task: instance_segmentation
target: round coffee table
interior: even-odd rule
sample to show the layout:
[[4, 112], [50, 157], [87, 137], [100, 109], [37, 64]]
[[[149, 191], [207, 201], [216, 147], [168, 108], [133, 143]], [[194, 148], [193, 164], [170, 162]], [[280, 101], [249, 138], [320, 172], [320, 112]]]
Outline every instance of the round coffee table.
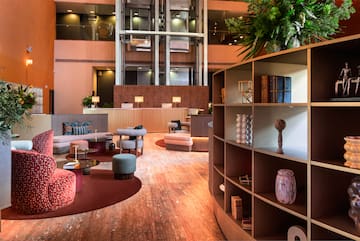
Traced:
[[93, 159], [82, 159], [78, 160], [79, 164], [74, 166], [65, 165], [70, 162], [74, 162], [74, 160], [72, 159], [66, 159], [68, 160], [59, 161], [57, 162], [57, 166], [64, 169], [69, 170], [74, 172], [76, 176], [76, 192], [80, 192], [82, 185], [82, 175], [90, 175], [90, 168], [99, 165], [100, 161]]

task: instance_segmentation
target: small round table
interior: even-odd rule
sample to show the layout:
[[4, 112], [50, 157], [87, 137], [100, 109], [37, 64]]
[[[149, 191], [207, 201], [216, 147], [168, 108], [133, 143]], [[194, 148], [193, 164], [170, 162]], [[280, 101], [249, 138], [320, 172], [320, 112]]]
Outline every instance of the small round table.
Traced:
[[79, 165], [74, 166], [70, 165], [70, 166], [65, 164], [68, 164], [70, 162], [74, 162], [73, 158], [72, 160], [70, 159], [71, 160], [58, 161], [57, 164], [58, 167], [61, 168], [72, 171], [75, 173], [76, 177], [76, 192], [78, 192], [81, 190], [82, 184], [82, 175], [90, 175], [90, 168], [95, 166], [99, 165], [100, 161], [93, 159], [82, 159], [77, 161], [79, 161]]

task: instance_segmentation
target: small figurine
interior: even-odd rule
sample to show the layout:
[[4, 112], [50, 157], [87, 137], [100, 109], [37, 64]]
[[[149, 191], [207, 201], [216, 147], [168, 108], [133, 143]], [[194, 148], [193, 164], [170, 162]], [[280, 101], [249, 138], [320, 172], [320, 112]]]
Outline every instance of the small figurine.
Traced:
[[277, 119], [275, 122], [275, 127], [278, 131], [278, 148], [276, 152], [280, 154], [283, 154], [282, 141], [282, 134], [283, 128], [284, 130], [286, 126], [286, 122], [285, 121], [281, 119]]

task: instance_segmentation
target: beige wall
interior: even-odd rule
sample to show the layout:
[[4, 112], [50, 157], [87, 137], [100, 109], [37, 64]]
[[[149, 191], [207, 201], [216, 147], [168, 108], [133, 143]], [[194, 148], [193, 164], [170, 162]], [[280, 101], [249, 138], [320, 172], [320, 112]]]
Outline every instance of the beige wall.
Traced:
[[55, 40], [55, 64], [54, 73], [55, 99], [55, 114], [71, 114], [82, 113], [82, 100], [84, 97], [92, 94], [94, 79], [94, 67], [115, 66], [115, 43], [110, 41], [87, 41]]

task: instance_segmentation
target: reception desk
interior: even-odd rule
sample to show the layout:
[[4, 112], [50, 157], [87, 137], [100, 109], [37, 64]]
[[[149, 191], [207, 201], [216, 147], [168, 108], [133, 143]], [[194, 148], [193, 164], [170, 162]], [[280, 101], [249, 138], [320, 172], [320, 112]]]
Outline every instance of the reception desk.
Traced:
[[83, 111], [84, 114], [97, 114], [104, 113], [108, 114], [108, 130], [111, 132], [116, 132], [116, 129], [120, 128], [124, 128], [133, 127], [141, 124], [146, 128], [148, 132], [168, 132], [168, 128], [167, 123], [172, 120], [176, 120], [185, 121], [186, 117], [188, 113], [188, 108], [133, 108], [129, 109], [121, 108], [84, 108]]

